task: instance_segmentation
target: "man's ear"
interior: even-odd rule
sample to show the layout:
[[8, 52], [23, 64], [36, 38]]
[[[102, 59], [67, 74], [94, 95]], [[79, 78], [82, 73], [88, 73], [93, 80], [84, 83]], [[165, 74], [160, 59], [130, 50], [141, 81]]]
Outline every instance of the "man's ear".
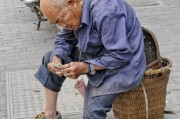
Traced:
[[76, 0], [66, 0], [67, 6], [71, 7], [76, 8], [77, 6]]

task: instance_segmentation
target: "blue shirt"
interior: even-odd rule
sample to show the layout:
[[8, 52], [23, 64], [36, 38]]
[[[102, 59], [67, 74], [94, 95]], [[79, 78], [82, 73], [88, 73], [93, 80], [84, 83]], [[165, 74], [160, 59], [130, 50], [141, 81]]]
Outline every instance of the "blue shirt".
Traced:
[[56, 39], [54, 48], [52, 56], [57, 55], [63, 59], [70, 59], [69, 57], [74, 47], [78, 45], [79, 50], [84, 54], [88, 56], [84, 61], [98, 66], [104, 67], [104, 70], [99, 70], [93, 75], [88, 74], [89, 82], [94, 86], [93, 91], [93, 96], [119, 93], [123, 92], [128, 91], [139, 85], [145, 72], [146, 66], [143, 37], [141, 25], [139, 21], [136, 16], [135, 12], [130, 5], [129, 5], [123, 0], [84, 0], [83, 4], [83, 8], [81, 21], [81, 25], [78, 30], [74, 31], [69, 30], [65, 29], [59, 32]]

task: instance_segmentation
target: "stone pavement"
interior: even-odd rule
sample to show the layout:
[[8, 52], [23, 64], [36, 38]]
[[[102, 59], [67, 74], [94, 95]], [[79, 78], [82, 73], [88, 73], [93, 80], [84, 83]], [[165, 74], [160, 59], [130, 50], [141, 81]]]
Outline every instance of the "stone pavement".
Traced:
[[[36, 30], [37, 17], [31, 12], [29, 8], [24, 5], [21, 0], [0, 0], [0, 61], [0, 119], [26, 119], [31, 118], [41, 110], [43, 110], [44, 106], [43, 104], [44, 100], [44, 92], [42, 87], [35, 79], [33, 75], [40, 63], [42, 55], [47, 51], [53, 48], [53, 45], [57, 32], [55, 25], [48, 22], [43, 22], [39, 31]], [[178, 71], [180, 68], [180, 39], [180, 0], [127, 0], [135, 9], [138, 16], [143, 26], [144, 26], [152, 30], [155, 34], [158, 40], [160, 48], [160, 52], [163, 57], [167, 57], [171, 59], [173, 63], [172, 71], [168, 85], [167, 100], [166, 109], [174, 112], [176, 114], [166, 114], [165, 119], [180, 119], [180, 83], [179, 78], [180, 74]], [[75, 91], [72, 89], [74, 81], [68, 80], [64, 85], [62, 91], [60, 95], [67, 94], [59, 101], [58, 108], [63, 113], [63, 117], [67, 119], [81, 119], [82, 115], [82, 99], [79, 95], [75, 95]], [[113, 118], [111, 113], [108, 118]], [[73, 98], [74, 100], [69, 100]], [[71, 101], [72, 103], [68, 103]]]

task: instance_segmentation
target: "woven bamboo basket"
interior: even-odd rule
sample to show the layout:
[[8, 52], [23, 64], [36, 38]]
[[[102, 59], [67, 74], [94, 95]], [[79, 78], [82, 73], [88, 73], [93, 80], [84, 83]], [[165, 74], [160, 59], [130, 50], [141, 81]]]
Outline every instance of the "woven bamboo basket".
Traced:
[[[113, 111], [116, 118], [121, 119], [162, 119], [164, 118], [164, 114], [166, 95], [166, 90], [169, 77], [170, 73], [170, 69], [172, 65], [171, 61], [169, 59], [165, 58], [161, 58], [161, 68], [157, 69], [150, 69], [145, 72], [142, 82], [143, 85], [141, 85], [137, 88], [128, 92], [123, 93], [119, 95], [113, 104]], [[146, 93], [146, 95], [144, 94], [144, 90], [142, 89], [145, 89]], [[147, 95], [147, 99], [146, 101], [146, 97]]]
[[142, 29], [143, 31], [145, 49], [146, 59], [147, 68], [140, 86], [135, 89], [128, 92], [123, 93], [119, 95], [113, 104], [113, 109], [115, 117], [119, 119], [163, 119], [164, 115], [165, 102], [166, 98], [166, 92], [167, 84], [169, 79], [170, 71], [172, 64], [170, 60], [166, 58], [161, 58], [158, 44], [157, 40], [153, 32], [148, 29], [143, 27]]

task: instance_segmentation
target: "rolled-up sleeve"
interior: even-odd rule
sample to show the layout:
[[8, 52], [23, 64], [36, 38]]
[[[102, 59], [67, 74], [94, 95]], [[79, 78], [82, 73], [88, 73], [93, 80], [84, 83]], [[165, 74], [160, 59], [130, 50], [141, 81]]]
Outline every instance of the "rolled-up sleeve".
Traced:
[[69, 55], [71, 55], [71, 53], [73, 49], [77, 44], [77, 40], [75, 36], [73, 31], [65, 29], [61, 30], [58, 34], [54, 44], [54, 48], [53, 52], [51, 56], [51, 61], [52, 59], [52, 57], [56, 55], [62, 59], [70, 60]]
[[121, 14], [111, 13], [97, 20], [96, 21], [96, 25], [101, 41], [104, 46], [104, 48], [109, 52], [107, 53], [94, 59], [89, 60], [85, 61], [102, 67], [103, 67], [107, 69], [114, 69], [122, 67], [130, 62], [130, 61], [132, 57], [132, 51], [130, 45], [129, 45], [126, 33], [126, 23], [125, 19], [126, 19], [124, 14]]

